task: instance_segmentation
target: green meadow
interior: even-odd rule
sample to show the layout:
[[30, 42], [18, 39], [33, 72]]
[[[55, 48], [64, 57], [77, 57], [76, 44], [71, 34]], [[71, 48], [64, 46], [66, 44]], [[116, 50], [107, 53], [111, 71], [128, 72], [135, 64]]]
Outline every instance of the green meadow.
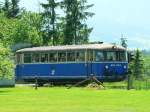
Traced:
[[32, 87], [26, 87], [22, 86], [24, 87], [6, 88], [1, 88], [0, 91], [0, 111], [3, 112], [150, 112], [150, 91], [146, 90], [139, 90], [141, 91], [134, 90], [130, 90], [130, 91], [118, 89], [101, 90], [82, 88], [74, 88], [68, 89], [64, 87], [50, 87], [44, 88], [46, 87], [39, 88], [36, 90]]

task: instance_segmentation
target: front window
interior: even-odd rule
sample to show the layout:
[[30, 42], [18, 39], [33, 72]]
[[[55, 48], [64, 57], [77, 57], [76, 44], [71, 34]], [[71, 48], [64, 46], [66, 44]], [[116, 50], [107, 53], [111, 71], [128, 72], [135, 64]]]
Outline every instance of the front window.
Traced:
[[126, 61], [126, 52], [124, 51], [118, 51], [117, 54], [117, 60], [120, 61]]
[[110, 51], [107, 52], [106, 60], [109, 61], [116, 61], [116, 52]]

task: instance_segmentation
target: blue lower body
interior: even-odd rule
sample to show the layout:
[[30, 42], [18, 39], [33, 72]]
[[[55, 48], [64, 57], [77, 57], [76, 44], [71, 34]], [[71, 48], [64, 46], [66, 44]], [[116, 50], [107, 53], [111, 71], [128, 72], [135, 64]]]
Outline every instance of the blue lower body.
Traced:
[[116, 80], [124, 78], [126, 75], [128, 66], [126, 62], [124, 64], [123, 62], [121, 63], [118, 62], [114, 63], [110, 63], [104, 62], [106, 63], [72, 63], [48, 64], [21, 64], [16, 66], [16, 80], [31, 80], [37, 78], [43, 80], [72, 80], [81, 79], [85, 79], [91, 75], [91, 74], [95, 76], [99, 80], [111, 80], [111, 79], [115, 81]]

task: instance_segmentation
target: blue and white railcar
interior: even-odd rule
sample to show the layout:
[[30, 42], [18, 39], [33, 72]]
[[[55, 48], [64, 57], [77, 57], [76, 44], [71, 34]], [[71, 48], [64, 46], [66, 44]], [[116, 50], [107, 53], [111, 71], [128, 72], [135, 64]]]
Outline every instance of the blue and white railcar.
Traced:
[[125, 48], [111, 44], [101, 43], [103, 44], [97, 44], [75, 45], [57, 46], [39, 47], [27, 48], [19, 50], [16, 53], [16, 58], [17, 62], [16, 69], [16, 79], [17, 81], [21, 80], [26, 81], [32, 81], [36, 78], [40, 81], [44, 82], [49, 81], [72, 81], [85, 79], [91, 75], [92, 73], [98, 80], [107, 81], [112, 81], [110, 80], [116, 81], [124, 79], [128, 70], [128, 67], [127, 52]]

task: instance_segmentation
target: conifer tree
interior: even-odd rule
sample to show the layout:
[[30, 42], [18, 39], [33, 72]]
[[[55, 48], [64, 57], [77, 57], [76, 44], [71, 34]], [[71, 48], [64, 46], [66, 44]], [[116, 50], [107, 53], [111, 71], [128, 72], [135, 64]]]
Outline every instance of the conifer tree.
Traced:
[[10, 12], [11, 2], [10, 4], [9, 0], [5, 0], [4, 4], [2, 8], [2, 9], [7, 17], [10, 17]]
[[137, 49], [135, 53], [135, 55], [134, 59], [131, 63], [131, 67], [130, 68], [134, 77], [137, 79], [141, 79], [142, 77], [143, 72], [144, 68], [143, 63], [142, 56], [141, 52]]
[[11, 3], [9, 0], [5, 0], [2, 10], [3, 10], [6, 16], [6, 17], [11, 18], [16, 18], [18, 15], [20, 11], [19, 6], [19, 0], [11, 0]]
[[19, 7], [18, 3], [19, 5], [19, 0], [11, 0], [11, 15], [9, 15], [13, 18], [17, 17], [20, 11]]
[[51, 41], [52, 41], [53, 46], [54, 45], [57, 44], [57, 32], [56, 28], [57, 16], [56, 11], [55, 11], [58, 5], [59, 4], [54, 1], [56, 0], [47, 0], [48, 3], [43, 3], [41, 4], [44, 9], [44, 11], [42, 15], [43, 15], [43, 24], [44, 32], [45, 34], [43, 39], [45, 44], [48, 44], [50, 40]]
[[87, 11], [91, 6], [92, 8], [93, 4], [87, 5], [87, 0], [64, 0], [63, 3], [63, 4], [62, 8], [64, 9], [64, 13], [66, 14], [65, 18], [64, 37], [64, 44], [80, 44], [88, 42], [88, 39], [90, 32], [91, 34], [92, 28], [88, 28], [87, 24], [86, 23], [86, 19], [87, 21], [88, 17], [91, 17], [95, 14]]
[[2, 3], [0, 1], [0, 14], [2, 11]]

